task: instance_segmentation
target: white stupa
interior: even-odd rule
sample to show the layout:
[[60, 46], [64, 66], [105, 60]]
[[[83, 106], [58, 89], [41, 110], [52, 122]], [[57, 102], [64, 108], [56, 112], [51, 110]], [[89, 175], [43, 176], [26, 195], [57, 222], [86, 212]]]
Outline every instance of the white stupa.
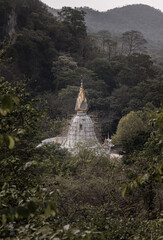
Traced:
[[65, 137], [59, 137], [49, 138], [42, 141], [37, 147], [40, 147], [47, 144], [52, 144], [59, 143], [63, 149], [64, 148], [65, 148], [72, 152], [77, 152], [78, 150], [77, 151], [78, 146], [80, 146], [91, 149], [96, 149], [96, 153], [99, 154], [106, 153], [104, 154], [109, 154], [111, 158], [120, 158], [122, 157], [118, 154], [111, 153], [111, 147], [113, 147], [113, 145], [110, 138], [106, 139], [104, 143], [101, 147], [101, 144], [99, 143], [94, 130], [94, 125], [90, 117], [87, 115], [88, 107], [87, 101], [85, 95], [83, 86], [83, 82], [81, 82], [81, 84], [79, 92], [76, 103], [75, 109], [77, 113], [72, 119], [71, 122], [68, 132], [67, 136]]
[[56, 137], [43, 140], [41, 144], [37, 145], [39, 147], [45, 144], [52, 143], [60, 143], [62, 148], [66, 148], [70, 150], [75, 148], [77, 145], [81, 143], [81, 144], [86, 146], [92, 148], [99, 146], [100, 146], [100, 144], [97, 139], [96, 136], [94, 129], [94, 125], [90, 117], [87, 115], [88, 107], [87, 101], [85, 95], [83, 86], [83, 82], [81, 82], [81, 84], [79, 92], [76, 103], [75, 109], [77, 113], [73, 118], [70, 125], [67, 136], [65, 137]]
[[93, 147], [99, 145], [94, 129], [94, 125], [91, 119], [87, 114], [88, 108], [88, 106], [84, 91], [83, 85], [82, 81], [81, 84], [80, 89], [76, 103], [75, 109], [77, 113], [75, 117], [72, 119], [70, 127], [66, 138], [62, 145], [62, 147], [69, 148], [74, 148], [79, 143], [81, 143], [87, 146]]

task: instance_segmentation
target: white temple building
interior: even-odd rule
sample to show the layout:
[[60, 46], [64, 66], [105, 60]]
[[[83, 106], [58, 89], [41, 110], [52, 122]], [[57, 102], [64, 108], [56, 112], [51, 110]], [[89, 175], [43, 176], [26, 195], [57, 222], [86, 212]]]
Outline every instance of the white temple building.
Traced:
[[82, 146], [86, 146], [88, 148], [94, 148], [98, 147], [102, 148], [108, 153], [110, 153], [111, 147], [113, 146], [110, 139], [105, 139], [105, 141], [103, 145], [100, 144], [95, 134], [93, 121], [91, 119], [87, 114], [88, 108], [87, 100], [85, 96], [83, 85], [82, 81], [81, 84], [78, 96], [76, 102], [75, 111], [76, 109], [77, 114], [72, 118], [68, 133], [66, 137], [56, 137], [43, 140], [37, 147], [41, 147], [45, 144], [53, 143], [57, 143], [61, 144], [61, 147], [69, 149], [70, 151], [72, 150], [80, 144], [82, 144]]

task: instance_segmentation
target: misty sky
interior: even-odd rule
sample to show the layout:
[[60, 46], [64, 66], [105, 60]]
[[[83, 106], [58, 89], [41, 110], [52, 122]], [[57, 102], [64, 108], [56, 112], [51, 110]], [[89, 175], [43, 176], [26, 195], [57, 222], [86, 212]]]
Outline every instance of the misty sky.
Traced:
[[94, 9], [101, 11], [106, 11], [109, 9], [115, 8], [116, 7], [120, 7], [131, 4], [146, 4], [161, 10], [163, 13], [163, 0], [41, 0], [41, 1], [54, 8], [59, 9], [63, 7], [64, 6], [76, 7], [87, 6]]

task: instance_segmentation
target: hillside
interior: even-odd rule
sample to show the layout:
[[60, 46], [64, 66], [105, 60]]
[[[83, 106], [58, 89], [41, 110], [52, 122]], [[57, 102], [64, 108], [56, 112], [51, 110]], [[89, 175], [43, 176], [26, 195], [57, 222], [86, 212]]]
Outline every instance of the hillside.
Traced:
[[[132, 240], [157, 240], [162, 238], [163, 189], [162, 185], [163, 175], [162, 153], [163, 130], [163, 109], [161, 104], [163, 93], [163, 65], [153, 64], [151, 56], [144, 53], [141, 48], [144, 43], [141, 33], [136, 34], [138, 41], [131, 34], [132, 44], [124, 38], [113, 41], [114, 36], [106, 33], [112, 39], [102, 39], [103, 33], [94, 34], [94, 38], [88, 32], [85, 21], [85, 14], [77, 9], [63, 8], [60, 14], [60, 19], [55, 17], [47, 11], [47, 7], [39, 0], [0, 0], [0, 162], [1, 166], [0, 183], [0, 239], [20, 240], [24, 239], [95, 240]], [[98, 127], [100, 143], [106, 143], [91, 149], [85, 140], [94, 145], [91, 136], [93, 126], [88, 116], [88, 123], [82, 113], [76, 116], [80, 118], [75, 128], [70, 125], [70, 119], [75, 113], [75, 104], [82, 78], [88, 105], [88, 114], [95, 123], [95, 131]], [[36, 147], [45, 139], [60, 136], [64, 137], [64, 130], [73, 128], [78, 131], [82, 137], [81, 141], [72, 152], [58, 144], [50, 144], [40, 147]], [[114, 146], [122, 152], [122, 159], [110, 159], [106, 149], [107, 134], [111, 135]], [[88, 137], [84, 137], [83, 132], [87, 132]], [[123, 42], [123, 49], [118, 47]], [[79, 140], [79, 134], [75, 134]]]
[[82, 9], [87, 13], [86, 16], [86, 21], [88, 28], [92, 31], [96, 32], [102, 30], [106, 30], [117, 33], [117, 32], [120, 33], [134, 29], [135, 30], [141, 31], [147, 39], [150, 39], [155, 41], [158, 40], [163, 41], [163, 32], [162, 28], [163, 24], [163, 13], [160, 11], [146, 5], [139, 4], [141, 5], [131, 5], [120, 8], [116, 8], [111, 10], [109, 10], [106, 12], [100, 12], [94, 11], [88, 8]]
[[[151, 50], [153, 47], [155, 51], [161, 47], [163, 43], [163, 28], [162, 30], [163, 22], [163, 14], [161, 11], [147, 5], [139, 4], [135, 5], [130, 5], [119, 8], [112, 9], [105, 12], [101, 12], [88, 8], [82, 8], [86, 13], [85, 19], [87, 27], [89, 32], [97, 32], [102, 30], [106, 30], [115, 34], [119, 34], [131, 30], [137, 30], [143, 33], [144, 37], [147, 39]], [[51, 8], [48, 10], [56, 16], [57, 14], [57, 10]], [[157, 42], [157, 47], [155, 46]]]
[[[122, 33], [126, 31], [133, 30], [137, 30], [142, 32], [146, 38], [155, 41], [163, 41], [163, 28], [162, 30], [163, 22], [163, 14], [161, 11], [147, 5], [139, 4], [135, 4], [137, 5], [130, 5], [119, 8], [112, 9], [107, 11], [108, 12], [102, 12], [96, 11], [90, 8], [82, 8], [86, 13], [85, 21], [89, 31], [93, 32], [97, 32], [103, 30], [107, 30], [114, 33]], [[55, 15], [57, 15], [57, 11], [50, 8], [50, 11]]]

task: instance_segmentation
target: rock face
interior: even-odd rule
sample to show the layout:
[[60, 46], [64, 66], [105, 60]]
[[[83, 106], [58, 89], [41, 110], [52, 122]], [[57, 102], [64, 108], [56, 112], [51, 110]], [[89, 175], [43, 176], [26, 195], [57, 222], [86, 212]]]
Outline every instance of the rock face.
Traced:
[[65, 142], [61, 145], [64, 147], [70, 149], [68, 148], [73, 148], [79, 143], [81, 143], [88, 146], [89, 145], [93, 147], [93, 145], [98, 145], [99, 144], [95, 134], [94, 127], [93, 123], [90, 117], [85, 113], [78, 112], [77, 114], [72, 120], [67, 136]]
[[12, 10], [12, 12], [9, 17], [8, 24], [8, 33], [9, 37], [12, 37], [16, 32], [16, 23], [17, 25], [16, 18], [16, 14], [14, 10]]
[[8, 22], [6, 30], [7, 30], [7, 35], [10, 37], [11, 41], [12, 39], [11, 44], [14, 44], [16, 40], [17, 36], [16, 36], [17, 20], [16, 8], [17, 2], [15, 0], [11, 0], [11, 5], [12, 9], [10, 14], [8, 18]]

